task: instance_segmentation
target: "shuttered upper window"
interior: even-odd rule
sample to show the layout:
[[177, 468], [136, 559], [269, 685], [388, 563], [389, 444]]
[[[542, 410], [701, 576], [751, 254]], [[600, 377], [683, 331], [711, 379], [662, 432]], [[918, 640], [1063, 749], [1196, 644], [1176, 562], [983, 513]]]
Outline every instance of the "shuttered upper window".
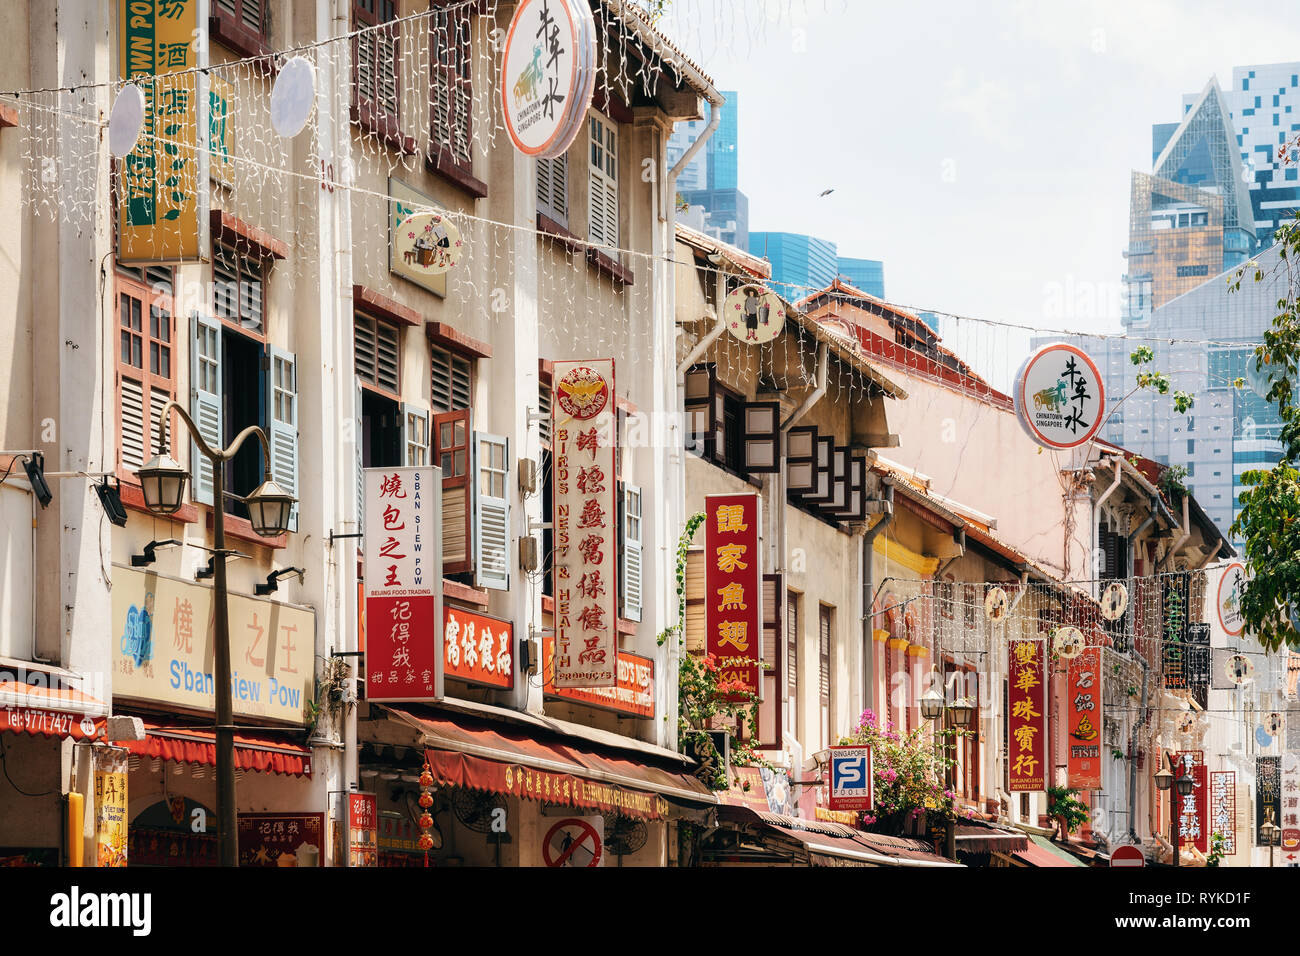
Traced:
[[819, 704], [824, 708], [829, 705], [831, 680], [831, 646], [832, 624], [832, 609], [826, 605], [820, 605], [819, 646]]
[[354, 27], [357, 32], [353, 39], [354, 100], [353, 117], [366, 131], [373, 133], [391, 144], [405, 149], [405, 144], [400, 138], [400, 96], [399, 43], [395, 0], [353, 0]]
[[355, 364], [356, 374], [363, 383], [395, 397], [400, 396], [400, 331], [396, 326], [358, 312], [355, 316]]
[[552, 404], [553, 399], [551, 386], [545, 383], [539, 383], [538, 402], [538, 410], [541, 417], [538, 422], [540, 443], [546, 448], [551, 448], [552, 434], [551, 428]]
[[560, 226], [568, 227], [567, 179], [568, 169], [568, 156], [564, 155], [549, 159], [543, 158], [536, 160], [537, 192], [538, 210]]
[[438, 413], [471, 407], [472, 387], [472, 361], [453, 352], [434, 347], [431, 351], [431, 399], [433, 411]]
[[431, 78], [430, 97], [432, 145], [431, 156], [446, 159], [466, 172], [472, 172], [471, 144], [473, 99], [472, 84], [472, 59], [469, 12], [463, 3], [450, 10], [439, 9], [438, 4], [447, 0], [436, 0], [430, 19]]
[[210, 33], [212, 39], [243, 56], [258, 56], [269, 52], [270, 24], [270, 0], [211, 0]]
[[589, 120], [589, 238], [593, 243], [617, 248], [619, 243], [619, 212], [617, 178], [617, 133], [613, 121], [594, 113]]
[[[135, 472], [153, 453], [157, 446], [162, 407], [176, 395], [176, 378], [173, 348], [172, 275], [170, 270], [152, 268], [140, 274], [144, 282], [118, 274], [116, 287], [117, 337], [117, 371], [119, 442], [118, 473], [136, 482]], [[169, 447], [175, 451], [175, 436], [168, 430]]]
[[265, 335], [264, 306], [264, 267], [258, 260], [241, 256], [226, 246], [214, 243], [212, 268], [213, 282], [213, 314], [250, 334]]

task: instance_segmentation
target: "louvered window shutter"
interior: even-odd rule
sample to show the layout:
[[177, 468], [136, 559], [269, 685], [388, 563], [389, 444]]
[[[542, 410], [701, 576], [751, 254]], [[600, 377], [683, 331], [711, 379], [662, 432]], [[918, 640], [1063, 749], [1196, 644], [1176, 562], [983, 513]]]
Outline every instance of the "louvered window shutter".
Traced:
[[475, 565], [477, 586], [499, 590], [509, 590], [510, 554], [510, 507], [508, 485], [508, 438], [475, 432], [478, 484], [475, 500]]
[[567, 154], [554, 158], [537, 160], [537, 199], [539, 211], [561, 226], [568, 227], [567, 184], [567, 173], [568, 161]]
[[762, 746], [779, 747], [782, 743], [782, 713], [784, 709], [780, 694], [783, 686], [781, 643], [781, 631], [784, 619], [781, 603], [783, 594], [782, 574], [764, 574], [762, 578], [762, 625], [763, 634], [761, 651], [764, 668], [761, 673], [762, 695], [755, 737]]
[[435, 348], [431, 350], [431, 400], [434, 413], [470, 408], [472, 392], [472, 365], [470, 360], [446, 350]]
[[442, 469], [442, 551], [444, 574], [458, 574], [470, 572], [473, 566], [473, 486], [471, 478], [474, 474], [471, 410], [462, 409], [433, 415], [433, 463]]
[[[192, 387], [191, 413], [198, 430], [209, 446], [215, 449], [222, 447], [222, 330], [219, 320], [196, 313], [192, 314], [193, 340], [191, 377]], [[192, 495], [196, 502], [214, 506], [214, 489], [212, 464], [199, 450], [196, 444], [191, 444]]]
[[831, 611], [829, 607], [821, 604], [820, 611], [819, 644], [819, 700], [822, 707], [829, 706], [831, 678], [830, 674], [831, 654]]
[[690, 369], [685, 376], [685, 410], [687, 421], [687, 450], [703, 456], [709, 452], [708, 440], [712, 433], [712, 370], [710, 366], [697, 366]]
[[746, 471], [752, 473], [775, 473], [779, 471], [780, 453], [780, 402], [754, 402], [744, 405], [744, 462]]
[[637, 485], [622, 485], [622, 519], [621, 523], [622, 541], [622, 558], [619, 569], [621, 580], [621, 615], [625, 620], [641, 622], [643, 613], [643, 541], [642, 518], [642, 491]]
[[[271, 400], [269, 420], [270, 429], [271, 471], [273, 479], [288, 494], [299, 497], [298, 475], [299, 471], [296, 359], [293, 354], [273, 346], [269, 346], [270, 361], [268, 391]], [[289, 530], [297, 532], [299, 505], [295, 504], [290, 515]]]
[[612, 122], [593, 115], [589, 120], [590, 155], [589, 168], [589, 238], [596, 244], [617, 248], [619, 239], [618, 234], [617, 147], [615, 127]]
[[356, 373], [365, 383], [394, 395], [400, 394], [400, 330], [394, 325], [374, 319], [367, 315], [359, 313], [355, 315], [355, 357]]

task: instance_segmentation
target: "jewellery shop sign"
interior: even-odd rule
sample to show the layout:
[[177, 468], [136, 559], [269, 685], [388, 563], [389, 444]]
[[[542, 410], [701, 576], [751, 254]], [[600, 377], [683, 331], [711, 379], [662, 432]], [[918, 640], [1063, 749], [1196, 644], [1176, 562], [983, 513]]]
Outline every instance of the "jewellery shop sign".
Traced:
[[[148, 572], [114, 565], [112, 600], [113, 685], [114, 698], [128, 698], [195, 712], [214, 712], [214, 591], [210, 588]], [[233, 714], [304, 725], [306, 705], [313, 699], [315, 632], [315, 611], [231, 593], [228, 603]]]

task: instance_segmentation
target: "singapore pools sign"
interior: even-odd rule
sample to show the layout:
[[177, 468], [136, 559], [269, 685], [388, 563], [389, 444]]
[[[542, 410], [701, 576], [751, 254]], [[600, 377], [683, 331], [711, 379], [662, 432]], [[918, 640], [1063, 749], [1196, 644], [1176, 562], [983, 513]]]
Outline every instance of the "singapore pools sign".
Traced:
[[1083, 351], [1071, 345], [1058, 343], [1044, 346], [1034, 352], [1019, 369], [1014, 386], [1015, 409], [1022, 427], [1037, 444], [1054, 449], [1070, 449], [1089, 442], [1104, 420], [1105, 398], [1103, 381], [1097, 367]]

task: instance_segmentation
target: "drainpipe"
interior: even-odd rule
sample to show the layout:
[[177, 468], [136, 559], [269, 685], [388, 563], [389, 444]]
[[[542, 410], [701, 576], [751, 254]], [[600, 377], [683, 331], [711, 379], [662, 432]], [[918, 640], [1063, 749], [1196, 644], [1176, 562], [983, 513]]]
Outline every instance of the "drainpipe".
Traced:
[[[716, 317], [715, 324], [700, 338], [692, 349], [677, 367], [677, 383], [679, 388], [684, 388], [686, 372], [693, 366], [709, 347], [725, 330], [725, 317], [719, 314], [711, 307], [706, 307], [704, 318], [708, 318], [711, 312], [715, 312]], [[718, 277], [718, 282], [721, 286], [725, 279], [723, 273], [719, 270]], [[724, 300], [720, 296], [719, 303]]]
[[777, 557], [776, 566], [782, 574], [786, 569], [786, 541], [787, 527], [785, 502], [786, 492], [786, 473], [785, 450], [788, 446], [787, 433], [827, 392], [828, 374], [828, 345], [821, 341], [818, 348], [815, 387], [799, 406], [781, 425], [782, 462], [775, 481], [777, 500], [772, 504], [777, 520]]
[[1172, 544], [1164, 557], [1158, 564], [1156, 568], [1157, 573], [1171, 561], [1180, 547], [1190, 535], [1188, 493], [1184, 492], [1182, 498], [1182, 521], [1179, 535]]
[[676, 191], [675, 186], [679, 174], [693, 159], [711, 137], [719, 125], [721, 117], [721, 108], [726, 100], [718, 94], [715, 99], [707, 99], [710, 105], [710, 117], [706, 128], [686, 150], [675, 165], [669, 170], [661, 203], [661, 218], [666, 222], [675, 220], [675, 216], [669, 216], [670, 209], [675, 210]]
[[862, 700], [865, 707], [875, 708], [875, 702], [872, 696], [874, 688], [874, 635], [872, 606], [874, 602], [874, 540], [893, 522], [894, 485], [888, 482], [885, 486], [883, 517], [872, 526], [863, 536], [861, 565], [863, 605], [862, 628], [862, 671], [863, 687]]
[[[1140, 842], [1135, 829], [1137, 793], [1137, 762], [1136, 757], [1138, 733], [1146, 723], [1149, 694], [1149, 664], [1139, 651], [1137, 645], [1137, 636], [1135, 633], [1129, 653], [1139, 662], [1143, 672], [1141, 703], [1139, 713], [1130, 736], [1129, 781], [1129, 834], [1135, 844]], [[1151, 511], [1139, 526], [1126, 540], [1128, 567], [1131, 575], [1134, 570], [1134, 555], [1136, 539], [1156, 521], [1156, 512], [1154, 506]]]

